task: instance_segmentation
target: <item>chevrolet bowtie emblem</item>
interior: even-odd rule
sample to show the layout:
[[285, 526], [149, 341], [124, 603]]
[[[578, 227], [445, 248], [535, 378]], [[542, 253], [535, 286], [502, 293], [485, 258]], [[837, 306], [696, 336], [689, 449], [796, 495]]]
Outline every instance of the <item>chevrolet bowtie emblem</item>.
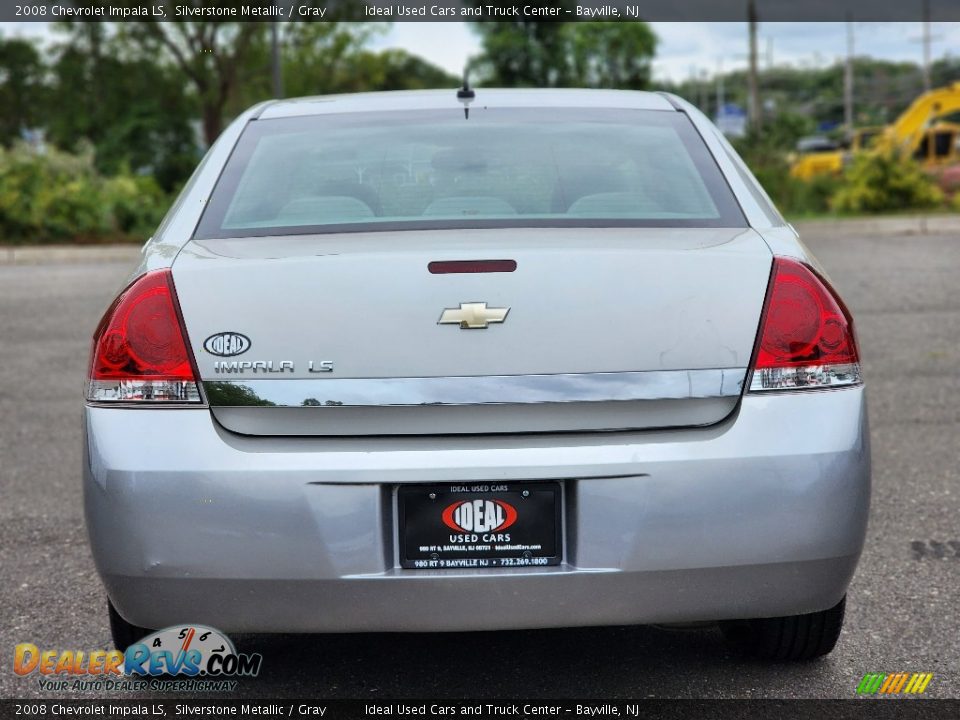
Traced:
[[510, 308], [488, 308], [485, 302], [479, 303], [461, 303], [459, 308], [448, 308], [444, 310], [437, 324], [458, 324], [463, 329], [486, 329], [490, 323], [503, 323], [508, 313]]

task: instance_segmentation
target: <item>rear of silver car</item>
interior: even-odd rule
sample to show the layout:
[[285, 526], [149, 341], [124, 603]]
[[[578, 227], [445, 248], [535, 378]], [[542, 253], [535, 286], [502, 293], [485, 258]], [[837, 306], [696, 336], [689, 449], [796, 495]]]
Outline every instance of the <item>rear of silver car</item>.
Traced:
[[[197, 621], [229, 631], [298, 632], [474, 630], [805, 616], [839, 607], [856, 566], [867, 525], [870, 465], [865, 401], [849, 315], [737, 157], [705, 119], [679, 100], [638, 93], [490, 93], [485, 109], [449, 122], [446, 95], [418, 94], [257, 108], [225, 132], [148, 249], [143, 268], [97, 330], [86, 411], [85, 502], [93, 554], [113, 605], [124, 621], [144, 629]], [[485, 178], [518, 175], [523, 165], [496, 143], [530, 129], [564, 140], [552, 197], [528, 177], [501, 197], [479, 194]], [[639, 148], [659, 182], [623, 171], [617, 185], [598, 174], [576, 191], [568, 179], [620, 162], [603, 147], [577, 147], [628, 122], [655, 128], [647, 139], [626, 135], [618, 152]], [[313, 154], [302, 166], [346, 168], [356, 177], [297, 175], [305, 132]], [[270, 157], [296, 178], [270, 209]], [[405, 157], [373, 151], [386, 122]], [[385, 186], [407, 205], [418, 202], [416, 218], [397, 211]], [[691, 154], [679, 165], [670, 140]]]

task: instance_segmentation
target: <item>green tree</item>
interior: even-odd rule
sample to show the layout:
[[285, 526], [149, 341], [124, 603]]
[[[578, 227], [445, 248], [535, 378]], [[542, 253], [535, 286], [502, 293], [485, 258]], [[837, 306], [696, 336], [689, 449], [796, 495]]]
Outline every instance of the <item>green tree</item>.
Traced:
[[520, 20], [508, 22], [479, 22], [472, 25], [480, 35], [483, 50], [481, 55], [470, 62], [478, 72], [481, 80], [486, 84], [508, 87], [548, 87], [567, 86], [571, 83], [568, 74], [571, 62], [571, 49], [569, 45], [569, 35], [565, 30], [565, 23]]
[[605, 23], [566, 23], [565, 32], [570, 50], [571, 84], [587, 87], [625, 89], [647, 89], [651, 80], [651, 62], [655, 52], [657, 41], [656, 36], [647, 24], [639, 22]]
[[939, 87], [958, 82], [960, 82], [960, 58], [950, 56], [934, 61], [931, 66], [931, 82], [934, 87]]
[[[139, 59], [150, 58], [170, 61], [177, 68], [192, 91], [199, 108], [204, 139], [207, 144], [212, 144], [222, 130], [227, 107], [238, 91], [252, 46], [266, 35], [268, 28], [266, 23], [256, 22], [186, 21], [162, 22], [151, 20], [129, 21], [119, 24], [118, 36], [128, 53]], [[168, 14], [173, 16], [173, 6], [188, 5], [182, 0], [164, 2], [169, 7]]]
[[0, 39], [0, 131], [0, 142], [7, 144], [20, 136], [21, 130], [38, 126], [46, 116], [46, 103], [47, 97], [44, 77], [46, 70], [41, 56], [34, 44], [22, 39]]
[[[123, 23], [118, 36], [127, 44], [127, 52], [139, 58], [160, 58], [171, 63], [185, 78], [199, 108], [204, 139], [209, 145], [221, 132], [225, 117], [238, 113], [251, 104], [272, 97], [271, 76], [271, 29], [269, 23], [204, 21], [167, 23], [147, 20]], [[375, 34], [387, 29], [383, 23], [346, 22], [356, 19], [359, 5], [330, 0], [324, 4], [330, 11], [325, 22], [295, 22], [278, 24], [285, 96], [296, 96], [377, 89], [399, 82], [395, 55], [371, 53], [365, 49]], [[407, 66], [424, 74], [429, 64], [422, 62], [417, 67]], [[184, 5], [186, 0], [167, 0], [167, 6]], [[271, 5], [262, 0], [253, 4]], [[409, 87], [420, 86], [414, 81]]]
[[[447, 88], [454, 88], [459, 85], [461, 78], [451, 74], [424, 59], [400, 49], [389, 49], [378, 52], [362, 51], [354, 57], [354, 68], [351, 74], [354, 83], [367, 90], [401, 90]], [[341, 92], [345, 91], [342, 87], [335, 90]]]
[[50, 111], [44, 119], [50, 142], [72, 151], [83, 140], [90, 140], [96, 148], [96, 167], [101, 173], [114, 174], [127, 168], [152, 174], [165, 189], [170, 190], [177, 186], [197, 162], [198, 154], [192, 121], [196, 114], [196, 106], [184, 86], [182, 76], [176, 69], [153, 58], [129, 53], [123, 41], [109, 25], [96, 23], [63, 23], [58, 26], [66, 40], [58, 45], [50, 70]]
[[[85, 139], [93, 144], [96, 171], [103, 175], [131, 172], [153, 175], [165, 190], [174, 190], [197, 164], [201, 142], [211, 143], [220, 133], [227, 118], [260, 101], [271, 98], [271, 23], [203, 21], [157, 22], [152, 18], [113, 23], [56, 22], [55, 27], [62, 40], [51, 45], [46, 56], [32, 42], [0, 39], [0, 143], [10, 143], [27, 127], [44, 127], [52, 144], [74, 152]], [[452, 87], [458, 80], [425, 60], [400, 50], [370, 51], [369, 44], [385, 24], [354, 22], [358, 6], [338, 0], [327, 0], [325, 22], [277, 23], [287, 95], [294, 96], [370, 90]], [[171, 18], [176, 8], [197, 5], [191, 0], [158, 0]], [[103, 6], [103, 0], [76, 0], [78, 5]], [[252, 4], [271, 4], [265, 0], [252, 0]]]
[[[153, 17], [146, 20], [127, 21], [119, 25], [119, 34], [140, 57], [156, 57], [170, 61], [183, 74], [199, 106], [203, 135], [207, 144], [211, 144], [222, 131], [225, 117], [243, 108], [238, 103], [239, 97], [253, 95], [254, 102], [272, 97], [269, 81], [271, 68], [270, 45], [271, 23], [209, 20], [162, 22]], [[330, 39], [334, 48], [350, 48], [364, 32], [352, 32], [345, 22], [362, 18], [362, 5], [351, 0], [305, 0], [296, 5], [322, 7], [326, 13], [322, 22], [296, 22], [280, 23], [285, 45], [296, 44], [299, 38], [320, 40], [324, 50], [329, 48], [322, 41]], [[275, 0], [223, 0], [215, 4], [221, 9], [230, 6], [242, 13], [255, 9], [263, 11], [275, 7]], [[165, 9], [167, 18], [174, 17], [178, 9], [196, 10], [198, 5], [207, 6], [194, 0], [157, 0]], [[303, 69], [295, 66], [285, 77], [296, 78]], [[300, 42], [299, 51], [309, 51], [307, 44]], [[102, 4], [104, 0], [85, 0]]]
[[[839, 126], [844, 120], [844, 64], [836, 63], [827, 67], [807, 68], [782, 65], [761, 70], [759, 81], [762, 102], [773, 106], [773, 113], [801, 114], [810, 118], [813, 125]], [[855, 122], [857, 126], [886, 124], [896, 118], [923, 90], [921, 70], [916, 64], [859, 57], [854, 59], [854, 102]], [[661, 82], [660, 87], [701, 105], [701, 109], [711, 114], [716, 110], [713, 88], [717, 78], [711, 78], [708, 89], [700, 79], [675, 83]], [[747, 101], [746, 72], [738, 69], [722, 75], [726, 102], [745, 106]], [[949, 78], [960, 79], [955, 66], [948, 61], [938, 61], [934, 66], [935, 85], [945, 84]]]
[[[641, 22], [618, 23], [578, 22], [538, 22], [523, 20], [508, 22], [475, 22], [474, 27], [481, 37], [483, 52], [470, 62], [484, 84], [510, 87], [577, 87], [642, 89], [648, 87], [650, 82], [651, 61], [655, 53], [657, 38], [648, 25]], [[553, 3], [563, 9], [565, 3]]]
[[352, 92], [368, 89], [365, 85], [356, 82], [352, 76], [357, 56], [363, 52], [364, 47], [386, 28], [368, 23], [293, 23], [286, 25], [282, 39], [284, 94], [292, 97], [343, 92]]
[[[402, 50], [393, 49], [374, 51], [368, 49], [369, 44], [386, 29], [382, 23], [339, 22], [335, 23], [286, 23], [282, 29], [281, 42], [284, 94], [291, 97], [379, 90], [392, 90], [455, 87], [459, 79], [423, 59]], [[271, 96], [269, 72], [256, 73], [255, 68], [269, 66], [269, 38], [254, 43], [247, 61], [249, 81], [242, 87], [236, 112], [252, 103]]]

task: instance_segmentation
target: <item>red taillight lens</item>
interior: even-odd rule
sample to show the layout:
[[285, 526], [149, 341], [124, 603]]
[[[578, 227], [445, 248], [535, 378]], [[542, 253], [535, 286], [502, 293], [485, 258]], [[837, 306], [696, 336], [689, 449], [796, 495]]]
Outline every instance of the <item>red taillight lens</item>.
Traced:
[[201, 400], [193, 364], [178, 311], [174, 286], [169, 268], [148, 273], [137, 279], [120, 294], [101, 321], [94, 335], [90, 367], [87, 399], [93, 401], [132, 401], [197, 402]]
[[750, 387], [751, 391], [833, 387], [858, 384], [861, 380], [858, 351], [850, 315], [830, 287], [813, 270], [798, 261], [786, 258], [775, 258], [772, 283], [764, 310]]

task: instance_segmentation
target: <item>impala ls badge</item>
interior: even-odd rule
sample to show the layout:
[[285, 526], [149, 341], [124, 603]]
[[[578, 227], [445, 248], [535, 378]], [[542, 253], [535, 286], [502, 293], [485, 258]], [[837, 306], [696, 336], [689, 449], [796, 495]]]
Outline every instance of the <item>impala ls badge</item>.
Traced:
[[486, 329], [490, 323], [503, 323], [508, 313], [511, 308], [488, 308], [486, 302], [474, 303], [461, 303], [459, 308], [448, 308], [444, 310], [437, 324], [459, 324], [461, 329]]

